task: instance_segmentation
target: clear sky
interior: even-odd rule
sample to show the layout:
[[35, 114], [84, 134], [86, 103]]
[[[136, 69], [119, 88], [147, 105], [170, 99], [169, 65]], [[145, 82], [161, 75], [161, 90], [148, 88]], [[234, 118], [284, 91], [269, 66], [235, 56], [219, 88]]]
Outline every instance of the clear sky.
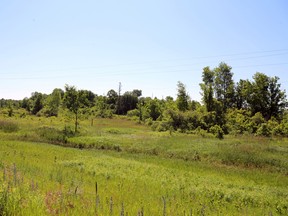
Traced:
[[30, 97], [32, 92], [51, 93], [54, 88], [64, 88], [65, 84], [74, 85], [79, 89], [86, 89], [100, 95], [106, 94], [109, 89], [118, 90], [118, 82], [122, 82], [122, 93], [135, 89], [141, 89], [144, 96], [165, 97], [169, 95], [175, 98], [177, 81], [181, 81], [185, 84], [192, 99], [201, 101], [199, 84], [201, 80], [202, 70], [204, 66], [216, 67], [222, 60], [232, 67], [235, 83], [240, 79], [252, 79], [253, 74], [258, 71], [271, 76], [279, 76], [282, 88], [287, 90], [288, 82], [288, 0], [282, 0], [147, 0], [143, 1], [93, 0], [51, 0], [47, 1], [31, 0], [0, 0], [0, 98], [22, 99], [26, 97]]

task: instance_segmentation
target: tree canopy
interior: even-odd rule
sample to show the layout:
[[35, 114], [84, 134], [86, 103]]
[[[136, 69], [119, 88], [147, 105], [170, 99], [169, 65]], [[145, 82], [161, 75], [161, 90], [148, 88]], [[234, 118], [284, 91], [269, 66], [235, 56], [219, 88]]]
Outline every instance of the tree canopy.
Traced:
[[223, 134], [232, 133], [250, 133], [264, 135], [268, 135], [275, 134], [288, 136], [288, 117], [286, 93], [281, 87], [280, 81], [278, 77], [270, 77], [265, 74], [257, 71], [251, 79], [241, 79], [237, 82], [234, 81], [233, 76], [232, 67], [222, 61], [219, 65], [214, 68], [207, 66], [202, 69], [202, 81], [200, 84], [202, 99], [201, 103], [190, 99], [185, 85], [180, 81], [176, 82], [177, 90], [177, 99], [168, 96], [164, 99], [151, 98], [142, 96], [142, 90], [138, 89], [134, 89], [121, 94], [121, 82], [118, 91], [111, 89], [104, 95], [99, 96], [91, 91], [83, 89], [79, 90], [74, 86], [65, 85], [64, 90], [57, 88], [50, 94], [44, 94], [37, 92], [33, 92], [30, 98], [25, 98], [21, 101], [17, 101], [1, 99], [0, 104], [0, 109], [6, 109], [7, 116], [10, 117], [14, 115], [14, 109], [20, 108], [29, 114], [49, 117], [58, 115], [66, 110], [74, 114], [75, 118], [75, 132], [78, 132], [79, 116], [104, 117], [113, 117], [113, 115], [126, 115], [144, 124], [151, 125], [153, 129], [161, 131], [170, 130], [168, 131], [192, 132], [199, 133], [203, 130], [216, 135], [221, 139]]

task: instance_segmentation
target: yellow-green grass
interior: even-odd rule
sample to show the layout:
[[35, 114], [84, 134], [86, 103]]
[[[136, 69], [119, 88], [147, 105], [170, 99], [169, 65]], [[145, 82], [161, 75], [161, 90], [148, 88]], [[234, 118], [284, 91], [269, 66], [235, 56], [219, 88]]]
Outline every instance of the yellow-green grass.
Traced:
[[[68, 138], [68, 142], [73, 144], [94, 145], [87, 149], [71, 148], [48, 144], [38, 136], [37, 130], [43, 126], [61, 129], [70, 124], [70, 121], [53, 118], [36, 118], [28, 116], [24, 119], [16, 119], [12, 120], [19, 125], [19, 131], [8, 133], [0, 130], [0, 210], [9, 212], [13, 215], [49, 215], [53, 214], [68, 215], [142, 215], [197, 215], [264, 215], [287, 214], [288, 202], [287, 152], [288, 146], [286, 139], [275, 139], [257, 138], [248, 136], [240, 137], [227, 137], [223, 140], [218, 140], [214, 138], [205, 138], [195, 135], [160, 133], [152, 132], [148, 127], [123, 119], [95, 119], [92, 127], [91, 120], [81, 121], [80, 133], [75, 137]], [[103, 146], [111, 145], [119, 148], [97, 148]]]

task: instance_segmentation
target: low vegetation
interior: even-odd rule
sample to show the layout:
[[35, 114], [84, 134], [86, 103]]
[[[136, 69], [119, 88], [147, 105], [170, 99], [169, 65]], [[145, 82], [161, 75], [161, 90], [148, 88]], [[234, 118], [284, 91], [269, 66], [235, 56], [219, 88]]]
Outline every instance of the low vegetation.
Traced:
[[288, 118], [286, 94], [281, 90], [278, 77], [269, 77], [262, 73], [256, 73], [251, 80], [241, 80], [235, 84], [231, 67], [223, 62], [213, 69], [204, 67], [200, 85], [202, 92], [202, 103], [190, 99], [183, 83], [177, 82], [177, 99], [170, 97], [162, 99], [143, 97], [141, 90], [135, 89], [122, 94], [120, 84], [118, 93], [111, 89], [106, 96], [99, 96], [88, 90], [78, 90], [73, 86], [65, 85], [65, 91], [56, 88], [48, 95], [36, 92], [20, 101], [1, 99], [0, 104], [0, 174], [0, 215], [139, 215], [284, 215], [288, 215], [288, 137]]
[[124, 118], [102, 119], [94, 119], [92, 125], [90, 120], [81, 120], [78, 133], [74, 134], [73, 125], [69, 125], [69, 121], [64, 118], [28, 117], [13, 120], [19, 129], [13, 132], [0, 131], [1, 135], [0, 156], [1, 160], [0, 169], [2, 176], [0, 180], [0, 210], [2, 215], [75, 215], [79, 214], [92, 215], [241, 215], [285, 215], [288, 211], [287, 200], [288, 196], [287, 185], [288, 166], [287, 162], [288, 144], [286, 138], [273, 138], [257, 137], [249, 135], [233, 136], [228, 136], [223, 140], [216, 139], [212, 134], [188, 134], [151, 131], [149, 127]]

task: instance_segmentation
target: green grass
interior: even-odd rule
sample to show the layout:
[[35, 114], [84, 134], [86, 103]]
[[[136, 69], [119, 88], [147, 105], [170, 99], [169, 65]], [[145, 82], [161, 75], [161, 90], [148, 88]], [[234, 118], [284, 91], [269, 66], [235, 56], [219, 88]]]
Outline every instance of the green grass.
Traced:
[[[82, 121], [80, 125], [80, 133], [72, 137], [67, 136], [67, 140], [56, 142], [49, 139], [63, 133], [65, 126], [69, 126], [70, 121], [63, 119], [36, 118], [28, 116], [22, 119], [14, 119], [20, 129], [12, 133], [0, 132], [0, 215], [32, 215], [122, 215], [141, 215], [142, 210], [145, 215], [215, 215], [288, 215], [288, 176], [288, 166], [287, 162], [288, 150], [287, 139], [272, 139], [244, 136], [235, 137], [229, 136], [223, 140], [195, 135], [173, 133], [171, 137], [168, 133], [152, 132], [148, 127], [123, 119], [95, 119], [92, 127], [90, 121]], [[48, 133], [39, 134], [39, 129]]]

